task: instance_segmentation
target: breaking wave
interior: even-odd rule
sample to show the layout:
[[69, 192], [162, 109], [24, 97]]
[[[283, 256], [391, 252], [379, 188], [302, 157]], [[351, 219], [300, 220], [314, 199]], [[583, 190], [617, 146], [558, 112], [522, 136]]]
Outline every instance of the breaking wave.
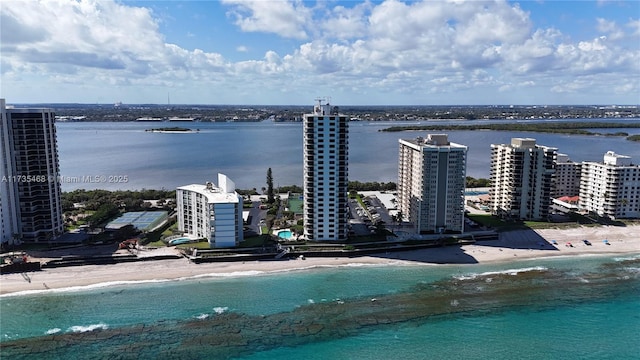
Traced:
[[532, 267], [515, 269], [511, 269], [499, 271], [492, 271], [480, 273], [473, 273], [466, 275], [460, 275], [452, 276], [457, 280], [472, 280], [481, 277], [500, 275], [508, 275], [515, 276], [521, 273], [530, 272], [534, 272], [547, 271], [548, 268], [541, 266], [535, 266], [537, 267]]
[[108, 329], [108, 325], [107, 325], [103, 323], [97, 323], [99, 324], [94, 324], [86, 326], [73, 326], [68, 329], [68, 332], [80, 333], [89, 332], [97, 330], [104, 330]]

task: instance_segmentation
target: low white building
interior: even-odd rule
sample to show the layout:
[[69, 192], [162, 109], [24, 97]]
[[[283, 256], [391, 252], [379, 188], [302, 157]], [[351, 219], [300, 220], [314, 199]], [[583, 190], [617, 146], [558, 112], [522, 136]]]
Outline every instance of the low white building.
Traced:
[[631, 157], [617, 154], [610, 150], [604, 156], [603, 162], [583, 162], [581, 175], [579, 207], [584, 210], [614, 219], [619, 218], [640, 218], [640, 165], [633, 164]]
[[242, 215], [243, 203], [242, 196], [235, 191], [235, 184], [223, 174], [218, 174], [218, 187], [210, 182], [203, 184], [195, 184], [178, 187], [176, 192], [179, 230], [187, 236], [194, 238], [207, 238], [211, 248], [227, 248], [237, 246], [243, 239], [243, 219]]

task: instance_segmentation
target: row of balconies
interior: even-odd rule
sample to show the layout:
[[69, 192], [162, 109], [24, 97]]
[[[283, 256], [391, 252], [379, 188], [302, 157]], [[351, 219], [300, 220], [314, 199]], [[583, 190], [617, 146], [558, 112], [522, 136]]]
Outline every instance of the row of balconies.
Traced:
[[43, 146], [41, 147], [27, 147], [20, 149], [18, 149], [14, 152], [16, 156], [27, 155], [51, 155], [53, 151], [49, 151]]
[[325, 133], [329, 132], [329, 133], [333, 134], [348, 135], [348, 127], [340, 125], [336, 126], [315, 126], [312, 124], [308, 124], [304, 127], [304, 131], [306, 134], [321, 133]]
[[[305, 154], [306, 156], [305, 157], [308, 162], [317, 161], [331, 160], [338, 161], [345, 164], [348, 159], [348, 154], [344, 154], [340, 153], [337, 157], [336, 154], [328, 154], [325, 158], [323, 155], [313, 154]], [[332, 165], [336, 165], [334, 164], [329, 164]]]

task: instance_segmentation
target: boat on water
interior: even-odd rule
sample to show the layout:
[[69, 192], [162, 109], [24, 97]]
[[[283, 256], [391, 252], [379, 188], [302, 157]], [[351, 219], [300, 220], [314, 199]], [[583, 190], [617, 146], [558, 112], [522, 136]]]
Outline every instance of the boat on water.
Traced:
[[191, 117], [170, 117], [168, 120], [171, 122], [191, 122], [195, 121], [195, 118]]
[[164, 121], [164, 119], [159, 117], [139, 117], [141, 118], [137, 118], [136, 121], [145, 122], [159, 122]]

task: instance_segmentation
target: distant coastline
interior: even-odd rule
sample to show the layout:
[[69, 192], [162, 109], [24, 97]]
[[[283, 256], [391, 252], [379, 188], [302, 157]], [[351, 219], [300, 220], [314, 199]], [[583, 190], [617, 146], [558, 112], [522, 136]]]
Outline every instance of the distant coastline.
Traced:
[[394, 126], [379, 130], [383, 132], [422, 131], [445, 130], [449, 131], [462, 130], [482, 130], [505, 131], [519, 131], [576, 135], [609, 136], [623, 136], [630, 141], [640, 141], [640, 136], [636, 135], [630, 135], [625, 132], [605, 133], [586, 130], [589, 129], [620, 129], [629, 128], [640, 129], [640, 123], [622, 123], [616, 122], [612, 123], [606, 122], [558, 122], [556, 123], [505, 123], [487, 124], [465, 125], [426, 125]]
[[[640, 107], [636, 105], [618, 105], [612, 106], [590, 105], [557, 105], [553, 106], [513, 105], [473, 106], [457, 105], [404, 105], [389, 106], [379, 105], [346, 105], [342, 104], [339, 110], [353, 121], [396, 121], [400, 122], [413, 121], [471, 120], [560, 120], [601, 119], [605, 121], [612, 119], [640, 119]], [[137, 121], [157, 122], [178, 120], [200, 122], [228, 122], [231, 118], [235, 122], [300, 122], [303, 114], [310, 112], [311, 108], [306, 105], [173, 105], [149, 104], [120, 104], [116, 106], [105, 104], [15, 104], [16, 107], [45, 107], [54, 109], [58, 122], [114, 122]]]

